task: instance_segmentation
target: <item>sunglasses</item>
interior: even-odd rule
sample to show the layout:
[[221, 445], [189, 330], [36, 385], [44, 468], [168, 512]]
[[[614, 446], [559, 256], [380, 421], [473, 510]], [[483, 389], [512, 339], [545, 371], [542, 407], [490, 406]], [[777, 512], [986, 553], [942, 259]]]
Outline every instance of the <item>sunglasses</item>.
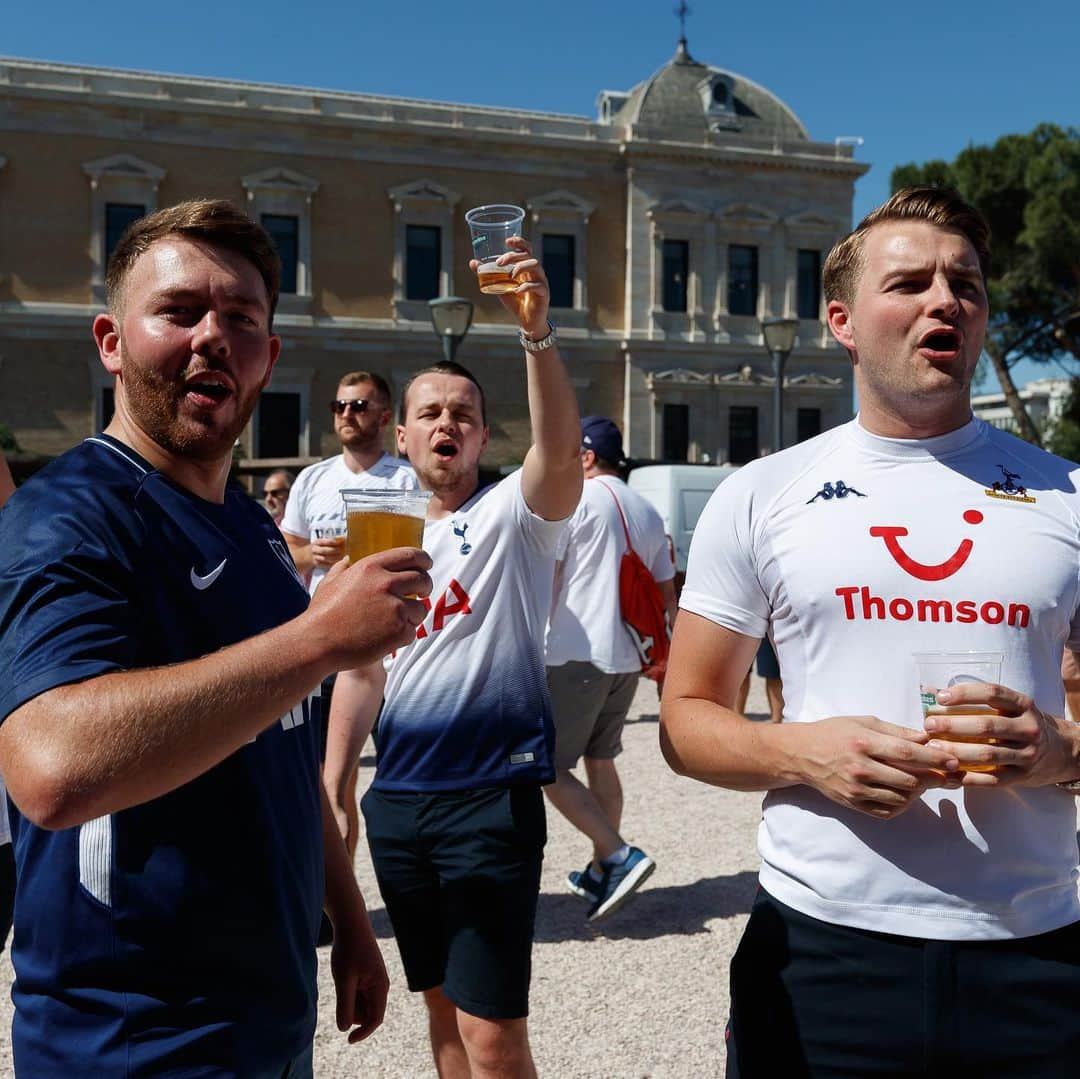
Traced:
[[361, 414], [367, 411], [370, 402], [364, 399], [348, 400], [338, 399], [330, 402], [330, 408], [333, 413], [339, 416], [351, 411], [356, 414]]
[[286, 497], [289, 492], [289, 488], [275, 488], [273, 489], [264, 489], [264, 498], [279, 498]]

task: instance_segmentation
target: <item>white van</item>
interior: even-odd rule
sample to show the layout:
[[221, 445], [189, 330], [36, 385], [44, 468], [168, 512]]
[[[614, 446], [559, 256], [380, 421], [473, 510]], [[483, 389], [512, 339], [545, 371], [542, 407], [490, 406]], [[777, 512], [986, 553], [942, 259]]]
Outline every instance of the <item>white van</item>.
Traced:
[[673, 464], [643, 466], [630, 471], [628, 484], [651, 503], [661, 515], [665, 529], [673, 544], [677, 573], [680, 579], [685, 574], [690, 541], [695, 527], [708, 499], [719, 483], [737, 471], [738, 465], [707, 465]]

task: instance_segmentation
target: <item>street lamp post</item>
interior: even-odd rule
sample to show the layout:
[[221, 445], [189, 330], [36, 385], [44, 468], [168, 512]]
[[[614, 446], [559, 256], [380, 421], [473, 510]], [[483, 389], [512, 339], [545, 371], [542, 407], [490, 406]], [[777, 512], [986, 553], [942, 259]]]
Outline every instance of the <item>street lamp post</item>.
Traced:
[[433, 328], [442, 345], [445, 361], [453, 362], [458, 347], [470, 328], [473, 311], [473, 303], [469, 300], [454, 296], [435, 298], [428, 301]]
[[772, 361], [774, 377], [773, 406], [773, 426], [774, 450], [778, 451], [784, 448], [783, 428], [783, 393], [784, 371], [787, 359], [794, 347], [799, 324], [798, 319], [790, 318], [769, 317], [761, 320], [762, 339]]

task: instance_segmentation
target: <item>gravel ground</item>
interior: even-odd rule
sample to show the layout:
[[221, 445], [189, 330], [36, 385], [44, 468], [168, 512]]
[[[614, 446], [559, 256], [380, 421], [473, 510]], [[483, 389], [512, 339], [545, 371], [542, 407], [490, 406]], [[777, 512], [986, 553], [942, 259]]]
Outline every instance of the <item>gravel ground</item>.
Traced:
[[[657, 869], [640, 893], [620, 911], [595, 927], [585, 921], [586, 903], [565, 890], [566, 873], [585, 864], [589, 844], [549, 806], [549, 832], [538, 912], [531, 998], [530, 1037], [540, 1076], [562, 1079], [652, 1079], [721, 1076], [724, 1069], [723, 1027], [727, 1015], [727, 967], [747, 916], [756, 883], [755, 839], [761, 795], [716, 790], [674, 775], [664, 764], [657, 745], [657, 701], [653, 683], [642, 681], [631, 711], [619, 766], [625, 794], [624, 835], [655, 857]], [[423, 1001], [408, 992], [389, 924], [362, 840], [355, 866], [393, 983], [385, 1023], [365, 1044], [350, 1046], [334, 1025], [334, 999], [327, 948], [320, 950], [320, 1018], [315, 1041], [315, 1075], [322, 1079], [363, 1076], [367, 1079], [415, 1079], [436, 1074], [430, 1058]], [[12, 1075], [10, 1044], [11, 1001], [6, 992], [0, 999], [0, 1075]], [[754, 675], [748, 708], [759, 719], [767, 714], [763, 683]], [[362, 793], [371, 779], [373, 759], [364, 758], [359, 787]], [[0, 961], [0, 979], [10, 985], [12, 974], [6, 950]]]

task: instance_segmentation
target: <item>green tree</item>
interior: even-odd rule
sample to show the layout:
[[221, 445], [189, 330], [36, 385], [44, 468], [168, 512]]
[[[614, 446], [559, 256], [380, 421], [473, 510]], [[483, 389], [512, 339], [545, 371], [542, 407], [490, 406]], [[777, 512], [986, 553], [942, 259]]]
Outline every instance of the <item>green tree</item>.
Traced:
[[1075, 462], [1080, 462], [1080, 379], [1073, 379], [1069, 396], [1064, 405], [1061, 413], [1048, 427], [1045, 436], [1046, 447], [1052, 452]]
[[950, 185], [983, 213], [991, 226], [993, 255], [988, 288], [992, 310], [985, 349], [1022, 436], [1035, 444], [1042, 441], [1017, 392], [1011, 369], [1022, 357], [1039, 361], [1080, 359], [1080, 130], [1043, 123], [1027, 134], [1004, 135], [990, 146], [969, 146], [952, 163], [939, 160], [896, 167], [891, 178], [893, 190], [914, 184]]

